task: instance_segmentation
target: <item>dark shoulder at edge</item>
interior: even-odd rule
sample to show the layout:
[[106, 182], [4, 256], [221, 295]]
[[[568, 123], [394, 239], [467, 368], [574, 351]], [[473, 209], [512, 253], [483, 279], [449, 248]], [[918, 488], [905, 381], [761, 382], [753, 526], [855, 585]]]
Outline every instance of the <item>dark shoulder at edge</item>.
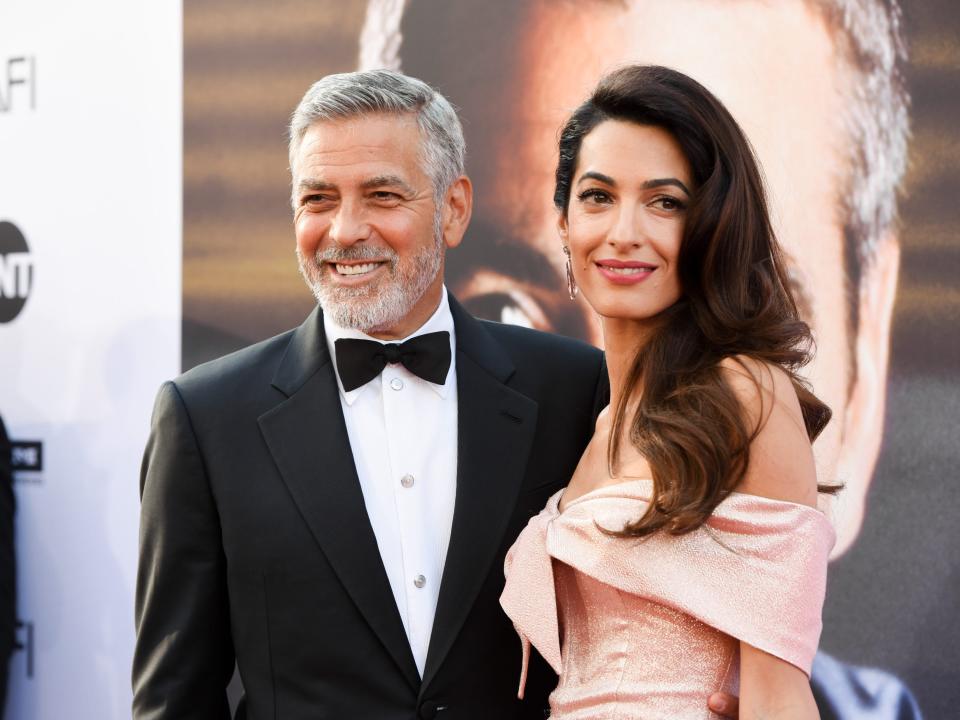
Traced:
[[238, 387], [248, 386], [248, 384], [270, 384], [296, 329], [292, 329], [273, 337], [259, 342], [196, 366], [177, 377], [174, 382], [181, 391], [186, 393], [223, 390], [229, 392]]

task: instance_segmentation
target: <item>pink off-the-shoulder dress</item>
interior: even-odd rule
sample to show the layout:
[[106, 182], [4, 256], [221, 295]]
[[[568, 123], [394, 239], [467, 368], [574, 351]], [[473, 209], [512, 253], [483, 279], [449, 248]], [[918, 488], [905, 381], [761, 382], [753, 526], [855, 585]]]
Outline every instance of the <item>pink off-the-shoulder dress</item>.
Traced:
[[653, 481], [638, 479], [597, 489], [570, 502], [561, 514], [558, 508], [561, 491], [551, 497], [544, 510], [530, 521], [507, 555], [505, 567], [507, 582], [500, 601], [524, 644], [519, 696], [524, 690], [531, 643], [559, 675], [559, 685], [550, 697], [551, 720], [641, 720], [715, 718], [705, 705], [710, 694], [721, 690], [738, 695], [740, 640], [809, 672], [819, 639], [828, 555], [835, 538], [831, 523], [818, 509], [741, 493], [730, 493], [700, 529], [677, 537], [660, 532], [644, 539], [623, 539], [604, 534], [598, 526], [617, 531], [643, 514], [650, 499]]

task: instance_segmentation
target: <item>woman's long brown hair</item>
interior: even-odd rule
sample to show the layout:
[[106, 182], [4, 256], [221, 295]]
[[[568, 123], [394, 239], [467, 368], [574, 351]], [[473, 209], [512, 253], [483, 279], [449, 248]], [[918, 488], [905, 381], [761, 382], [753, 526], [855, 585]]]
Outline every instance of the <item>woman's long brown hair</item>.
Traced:
[[[695, 188], [687, 214], [677, 263], [683, 297], [661, 315], [662, 320], [635, 356], [613, 417], [609, 455], [611, 468], [617, 468], [623, 432], [648, 462], [653, 476], [653, 498], [645, 514], [616, 535], [642, 537], [661, 530], [682, 535], [703, 525], [715, 508], [742, 480], [749, 466], [750, 444], [762, 428], [763, 412], [759, 423], [749, 422], [719, 363], [726, 358], [748, 357], [780, 367], [789, 374], [798, 395], [808, 436], [813, 441], [830, 420], [831, 410], [813, 395], [797, 371], [811, 359], [813, 342], [809, 327], [800, 318], [769, 217], [762, 177], [749, 142], [729, 112], [706, 88], [682, 73], [660, 66], [628, 66], [604, 77], [590, 98], [573, 113], [561, 132], [554, 202], [566, 214], [582, 139], [603, 121], [613, 119], [662, 128], [675, 138], [690, 164]], [[759, 380], [746, 368], [761, 392]]]

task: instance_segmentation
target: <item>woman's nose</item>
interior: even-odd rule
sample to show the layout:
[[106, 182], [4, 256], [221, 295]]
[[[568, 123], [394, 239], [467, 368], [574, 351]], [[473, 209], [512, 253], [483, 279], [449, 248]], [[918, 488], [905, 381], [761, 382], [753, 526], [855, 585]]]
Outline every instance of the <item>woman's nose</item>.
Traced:
[[641, 208], [631, 202], [630, 204], [622, 204], [619, 208], [607, 238], [607, 243], [619, 250], [625, 250], [640, 247], [644, 241], [644, 232]]

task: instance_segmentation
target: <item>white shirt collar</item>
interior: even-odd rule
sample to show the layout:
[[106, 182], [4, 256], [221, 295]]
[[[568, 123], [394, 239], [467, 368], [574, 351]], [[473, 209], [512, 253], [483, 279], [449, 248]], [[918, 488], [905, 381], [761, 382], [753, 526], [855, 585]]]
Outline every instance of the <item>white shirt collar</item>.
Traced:
[[[455, 382], [455, 331], [446, 288], [443, 285], [441, 300], [433, 315], [419, 328], [402, 339], [390, 341], [399, 344], [411, 338], [429, 333], [445, 331], [449, 333], [451, 348], [451, 363], [444, 384], [440, 385], [416, 378], [430, 387], [444, 400], [452, 390]], [[369, 340], [386, 344], [387, 342], [370, 336], [358, 330], [339, 326], [330, 316], [324, 314], [324, 327], [328, 348], [333, 364], [339, 390], [348, 406], [353, 404], [357, 397], [369, 387], [369, 383], [350, 391], [345, 391], [336, 364], [335, 342], [339, 339], [349, 338]]]

